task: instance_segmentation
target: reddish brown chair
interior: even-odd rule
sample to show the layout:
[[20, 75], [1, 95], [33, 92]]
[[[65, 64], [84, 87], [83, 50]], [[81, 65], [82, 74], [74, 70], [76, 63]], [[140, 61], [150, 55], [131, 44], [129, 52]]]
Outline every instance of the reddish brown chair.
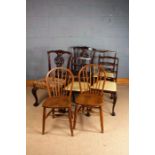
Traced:
[[[48, 92], [49, 97], [45, 100], [42, 106], [43, 106], [43, 117], [42, 134], [46, 133], [45, 132], [45, 122], [46, 118], [50, 115], [51, 111], [54, 117], [55, 110], [64, 108], [68, 109], [69, 125], [70, 123], [71, 136], [73, 136], [72, 119], [72, 99], [71, 101], [72, 90], [74, 79], [72, 72], [68, 69], [60, 67], [57, 67], [52, 69], [47, 73], [46, 78], [46, 84]], [[47, 108], [48, 109], [50, 109], [48, 113], [46, 113]], [[67, 87], [67, 91], [66, 89]]]
[[[103, 66], [98, 64], [88, 64], [81, 68], [81, 69], [78, 74], [78, 77], [80, 89], [80, 93], [76, 99], [75, 98], [76, 106], [75, 104], [74, 121], [74, 125], [73, 127], [75, 130], [77, 115], [79, 107], [85, 108], [91, 108], [89, 109], [95, 108], [99, 108], [100, 114], [100, 118], [101, 130], [102, 134], [104, 132], [103, 117], [103, 112], [104, 96], [103, 92], [106, 79], [106, 74], [105, 74]], [[104, 77], [99, 75], [101, 72], [104, 73]], [[84, 82], [88, 84], [87, 85], [83, 85], [82, 83]], [[98, 83], [102, 80], [104, 82], [100, 83]]]

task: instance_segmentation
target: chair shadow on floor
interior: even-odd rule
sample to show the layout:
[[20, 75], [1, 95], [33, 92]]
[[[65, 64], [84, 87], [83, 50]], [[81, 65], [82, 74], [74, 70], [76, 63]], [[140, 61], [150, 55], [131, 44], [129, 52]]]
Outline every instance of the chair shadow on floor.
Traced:
[[[54, 118], [53, 119], [51, 114], [51, 116], [49, 116], [48, 120], [49, 118], [49, 123], [48, 121], [49, 126], [47, 128], [45, 132], [45, 133], [45, 137], [47, 133], [48, 137], [50, 135], [62, 136], [67, 137], [71, 134], [70, 133], [68, 129], [68, 125], [70, 124], [65, 122], [68, 120], [67, 115], [67, 114], [63, 116], [57, 116]], [[35, 128], [34, 129], [32, 133], [35, 134], [40, 134], [38, 135], [42, 134], [42, 132], [38, 126]], [[44, 137], [44, 136], [40, 135], [43, 137]], [[52, 118], [52, 122], [51, 120]]]

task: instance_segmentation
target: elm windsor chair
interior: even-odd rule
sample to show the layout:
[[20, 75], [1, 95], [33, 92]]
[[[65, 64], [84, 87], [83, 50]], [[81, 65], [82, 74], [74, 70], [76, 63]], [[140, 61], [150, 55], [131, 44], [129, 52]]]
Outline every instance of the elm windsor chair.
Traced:
[[[47, 73], [46, 78], [46, 84], [48, 92], [49, 97], [45, 100], [42, 106], [43, 108], [43, 119], [42, 130], [42, 134], [46, 133], [45, 132], [45, 121], [46, 119], [50, 114], [52, 112], [54, 118], [55, 109], [60, 109], [64, 108], [68, 109], [68, 113], [69, 121], [70, 126], [71, 136], [73, 136], [72, 119], [72, 99], [71, 101], [72, 90], [74, 79], [74, 77], [71, 71], [68, 69], [61, 67], [57, 67], [52, 69]], [[46, 114], [46, 109], [50, 109], [51, 110], [47, 113]], [[65, 89], [66, 87], [67, 89], [67, 90]]]
[[[76, 124], [77, 114], [79, 110], [78, 108], [79, 106], [90, 108], [99, 108], [100, 112], [100, 120], [101, 130], [102, 134], [104, 132], [103, 117], [103, 111], [104, 95], [103, 90], [104, 92], [104, 87], [106, 79], [106, 75], [104, 71], [103, 65], [95, 64], [88, 64], [81, 68], [81, 69], [78, 74], [78, 77], [80, 89], [80, 93], [77, 97], [75, 101], [75, 106], [74, 119], [74, 123], [73, 128], [75, 129]], [[104, 72], [104, 76], [100, 76], [101, 70], [103, 75]], [[87, 83], [87, 85], [82, 85], [83, 82]], [[101, 79], [103, 82], [98, 84], [98, 83]], [[96, 75], [98, 76], [94, 76], [94, 74]], [[86, 90], [87, 88], [87, 92]]]
[[[48, 70], [49, 70], [53, 67], [64, 67], [69, 68], [70, 66], [71, 59], [72, 55], [71, 52], [67, 51], [59, 50], [49, 50], [51, 51], [47, 51], [48, 61]], [[39, 104], [37, 93], [37, 90], [42, 89], [46, 89], [45, 78], [44, 76], [44, 78], [37, 80], [36, 79], [33, 83], [32, 93], [35, 99], [35, 101], [34, 106], [38, 106]]]
[[[71, 67], [70, 67], [72, 72], [74, 75], [75, 81], [74, 79], [73, 92], [73, 101], [75, 101], [75, 95], [76, 97], [78, 93], [79, 94], [80, 91], [79, 84], [77, 76], [78, 76], [78, 73], [83, 66], [87, 64], [92, 64], [93, 62], [93, 61], [95, 54], [95, 49], [90, 47], [84, 46], [72, 46], [74, 47], [70, 47], [71, 51], [73, 55], [72, 59], [71, 60]], [[86, 114], [89, 115], [89, 113]]]

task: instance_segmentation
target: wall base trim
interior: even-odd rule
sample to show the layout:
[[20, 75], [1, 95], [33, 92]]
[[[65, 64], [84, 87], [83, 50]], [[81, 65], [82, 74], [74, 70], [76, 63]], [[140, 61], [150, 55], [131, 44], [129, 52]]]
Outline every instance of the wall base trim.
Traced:
[[129, 79], [127, 78], [118, 78], [117, 81], [118, 84], [129, 84]]

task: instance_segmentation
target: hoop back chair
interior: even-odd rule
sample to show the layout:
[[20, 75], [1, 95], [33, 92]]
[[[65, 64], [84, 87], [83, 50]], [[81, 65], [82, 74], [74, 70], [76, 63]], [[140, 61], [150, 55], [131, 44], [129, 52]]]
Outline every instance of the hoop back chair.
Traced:
[[[69, 68], [71, 60], [72, 55], [71, 52], [67, 51], [59, 50], [49, 50], [51, 51], [47, 51], [48, 61], [48, 70], [51, 70], [51, 68], [56, 67], [62, 67]], [[34, 106], [38, 106], [39, 104], [37, 93], [37, 90], [40, 89], [46, 89], [45, 78], [41, 78], [43, 79], [35, 80], [33, 83], [32, 93], [35, 99], [35, 101]]]
[[[77, 97], [75, 101], [75, 107], [74, 120], [74, 124], [73, 128], [75, 129], [77, 116], [78, 108], [80, 106], [90, 108], [99, 108], [100, 112], [100, 118], [101, 130], [102, 134], [104, 130], [103, 123], [103, 109], [104, 95], [103, 97], [104, 91], [104, 87], [106, 79], [106, 74], [104, 71], [103, 65], [95, 64], [88, 64], [81, 68], [81, 69], [78, 74], [78, 78], [80, 87], [80, 93]], [[99, 75], [101, 72], [104, 73], [104, 77]], [[82, 83], [84, 82], [88, 84], [87, 85], [83, 85]], [[104, 81], [101, 83], [99, 83], [100, 80]], [[88, 88], [88, 89], [86, 92], [85, 90]], [[93, 76], [96, 75], [98, 76]]]
[[[54, 117], [54, 115], [55, 109], [59, 109], [64, 108], [68, 109], [69, 125], [70, 123], [71, 136], [73, 136], [72, 119], [72, 111], [71, 106], [72, 102], [71, 100], [72, 90], [74, 79], [72, 72], [68, 69], [61, 67], [57, 67], [52, 69], [47, 73], [46, 78], [46, 84], [48, 92], [48, 96], [49, 96], [45, 101], [42, 106], [43, 106], [43, 117], [42, 134], [46, 133], [45, 132], [45, 122], [46, 118], [50, 115], [51, 111]], [[51, 110], [47, 113], [46, 114], [46, 110], [47, 108]], [[68, 90], [70, 91], [66, 91], [65, 87], [69, 87]]]

